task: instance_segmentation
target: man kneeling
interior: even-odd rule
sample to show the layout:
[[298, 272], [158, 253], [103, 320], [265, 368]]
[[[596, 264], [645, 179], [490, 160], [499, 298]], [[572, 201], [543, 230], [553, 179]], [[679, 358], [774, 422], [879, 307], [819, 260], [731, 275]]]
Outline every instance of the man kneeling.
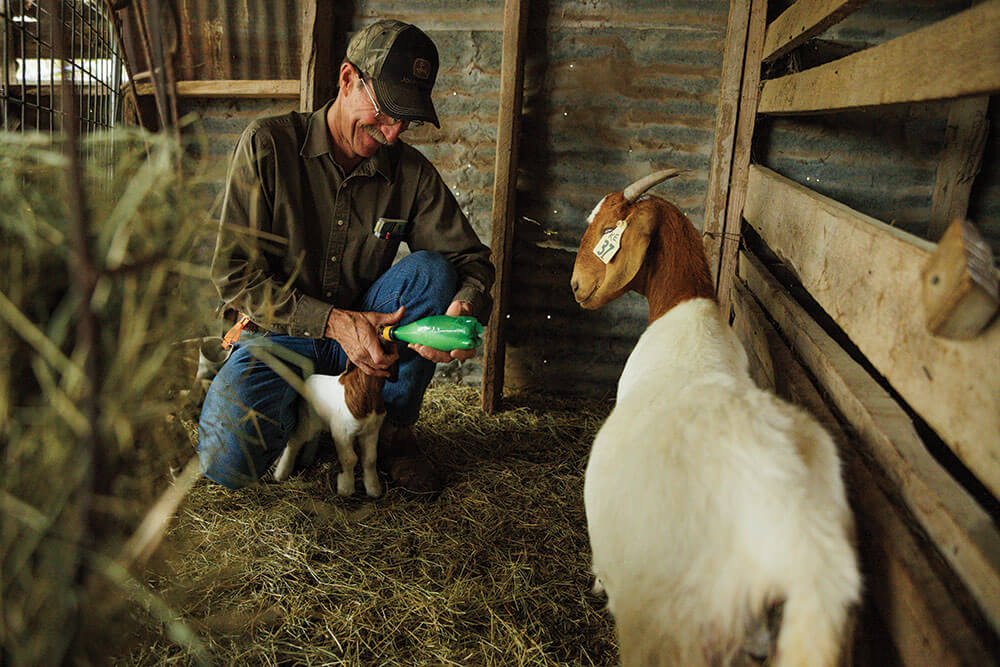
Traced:
[[[198, 450], [205, 476], [232, 489], [256, 481], [281, 454], [297, 422], [298, 391], [281, 375], [340, 374], [349, 361], [370, 375], [387, 378], [398, 360], [398, 377], [385, 383], [383, 394], [387, 415], [379, 453], [381, 466], [393, 482], [412, 492], [438, 491], [442, 480], [415, 441], [412, 430], [437, 363], [472, 357], [473, 350], [440, 351], [420, 345], [383, 349], [376, 332], [379, 325], [408, 322], [436, 314], [488, 316], [493, 272], [488, 248], [481, 243], [436, 169], [422, 154], [398, 138], [409, 128], [427, 122], [440, 127], [430, 96], [439, 65], [435, 44], [417, 27], [393, 20], [380, 20], [364, 28], [351, 41], [339, 70], [337, 96], [313, 114], [295, 112], [254, 121], [242, 134], [230, 167], [211, 275], [226, 309], [238, 317], [233, 351], [209, 387], [201, 413]], [[400, 241], [405, 241], [412, 253], [393, 264]]]

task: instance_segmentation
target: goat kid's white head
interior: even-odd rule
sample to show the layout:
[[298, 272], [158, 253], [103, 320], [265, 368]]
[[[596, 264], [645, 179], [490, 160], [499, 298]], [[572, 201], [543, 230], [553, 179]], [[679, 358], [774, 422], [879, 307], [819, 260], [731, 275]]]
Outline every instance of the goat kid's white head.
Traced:
[[[571, 284], [575, 299], [584, 309], [597, 309], [627, 292], [642, 266], [651, 239], [656, 230], [657, 219], [652, 206], [645, 206], [638, 199], [646, 190], [663, 181], [684, 172], [680, 169], [670, 169], [652, 173], [630, 185], [623, 192], [609, 194], [600, 201], [588, 219], [588, 226], [582, 238], [575, 261]], [[595, 253], [595, 249], [603, 240], [605, 249], [612, 247], [612, 252], [602, 252], [603, 259]], [[617, 240], [617, 251], [613, 250], [615, 237], [621, 235]]]

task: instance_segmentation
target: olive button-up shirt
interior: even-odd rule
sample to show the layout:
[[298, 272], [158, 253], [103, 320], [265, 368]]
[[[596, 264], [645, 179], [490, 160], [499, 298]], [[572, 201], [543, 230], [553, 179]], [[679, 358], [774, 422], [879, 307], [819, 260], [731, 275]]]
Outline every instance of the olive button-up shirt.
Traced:
[[[419, 151], [400, 141], [385, 147], [347, 173], [333, 158], [333, 144], [325, 117], [332, 101], [311, 115], [295, 112], [254, 121], [242, 134], [231, 163], [211, 274], [225, 307], [245, 313], [262, 328], [298, 336], [322, 337], [332, 308], [356, 309], [371, 284], [391, 266], [403, 238], [411, 251], [430, 250], [442, 253], [454, 266], [460, 279], [454, 299], [469, 302], [475, 314], [485, 321], [490, 309], [489, 291], [494, 277], [489, 248], [482, 244], [435, 168]], [[398, 239], [376, 238], [374, 228], [380, 218], [405, 221]]]

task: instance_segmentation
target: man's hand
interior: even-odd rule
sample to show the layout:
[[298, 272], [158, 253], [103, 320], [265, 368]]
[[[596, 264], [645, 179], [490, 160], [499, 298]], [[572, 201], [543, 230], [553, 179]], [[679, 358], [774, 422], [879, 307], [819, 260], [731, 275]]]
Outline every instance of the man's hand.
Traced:
[[[414, 350], [424, 358], [439, 363], [444, 363], [454, 359], [463, 360], [471, 358], [475, 355], [475, 349], [465, 350], [460, 349], [448, 351], [443, 351], [423, 345], [413, 344], [409, 344], [408, 347]], [[471, 305], [467, 302], [461, 301], [453, 301], [449, 306], [445, 314], [451, 316], [472, 315]]]
[[397, 323], [403, 315], [405, 307], [401, 307], [393, 313], [362, 312], [333, 309], [328, 318], [324, 335], [337, 341], [341, 346], [350, 361], [360, 368], [365, 373], [373, 376], [386, 378], [390, 376], [389, 369], [398, 357], [395, 345], [387, 345], [388, 349], [384, 348], [377, 334], [377, 330], [380, 325]]

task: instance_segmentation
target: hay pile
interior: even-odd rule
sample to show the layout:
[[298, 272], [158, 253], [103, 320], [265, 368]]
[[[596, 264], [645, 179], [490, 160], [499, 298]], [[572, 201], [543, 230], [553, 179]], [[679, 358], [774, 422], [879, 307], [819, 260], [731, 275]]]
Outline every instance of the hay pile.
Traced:
[[[592, 438], [610, 407], [606, 401], [559, 400], [538, 396], [514, 396], [498, 416], [482, 415], [476, 389], [441, 383], [430, 388], [417, 434], [450, 477], [446, 489], [436, 500], [415, 500], [394, 489], [374, 502], [360, 494], [347, 500], [335, 495], [336, 458], [330, 443], [322, 448], [319, 463], [283, 484], [270, 483], [234, 492], [201, 481], [192, 491], [175, 522], [147, 583], [203, 641], [204, 653], [220, 664], [441, 665], [608, 665], [617, 663], [617, 651], [604, 601], [590, 594], [589, 553], [582, 502], [583, 471]], [[191, 661], [191, 654], [166, 637], [149, 617], [136, 617], [144, 628], [129, 643], [139, 647], [119, 657], [120, 662], [149, 665]]]

